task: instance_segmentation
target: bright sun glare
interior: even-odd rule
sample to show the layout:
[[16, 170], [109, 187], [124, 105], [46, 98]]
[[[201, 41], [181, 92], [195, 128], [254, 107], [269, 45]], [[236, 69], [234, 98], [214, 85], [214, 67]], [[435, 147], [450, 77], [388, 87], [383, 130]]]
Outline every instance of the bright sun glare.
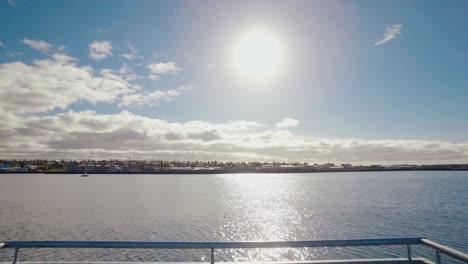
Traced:
[[252, 79], [266, 79], [272, 76], [277, 71], [281, 61], [282, 54], [280, 44], [274, 36], [266, 32], [260, 31], [252, 31], [242, 36], [238, 42], [234, 52], [234, 58], [236, 66], [242, 75]]

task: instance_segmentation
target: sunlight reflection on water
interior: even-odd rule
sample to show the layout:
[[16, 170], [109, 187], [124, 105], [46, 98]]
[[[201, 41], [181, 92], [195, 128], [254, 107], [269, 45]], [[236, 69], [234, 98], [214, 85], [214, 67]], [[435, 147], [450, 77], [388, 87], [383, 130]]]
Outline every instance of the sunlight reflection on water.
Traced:
[[[92, 175], [85, 179], [75, 175], [0, 175], [0, 240], [126, 240], [149, 241], [256, 241], [342, 239], [417, 236], [429, 237], [451, 246], [468, 251], [468, 240], [459, 230], [466, 230], [466, 213], [468, 209], [468, 174], [464, 172], [392, 172], [386, 173], [267, 174], [205, 175]], [[104, 250], [77, 249], [73, 250], [23, 250], [19, 260], [156, 261], [200, 261], [209, 259], [209, 252], [201, 250]], [[300, 260], [353, 257], [380, 257], [403, 256], [406, 250], [401, 247], [373, 247], [369, 248], [277, 249], [216, 250], [216, 259], [224, 261], [249, 261]], [[0, 260], [10, 260], [13, 254], [9, 252], [0, 252]]]
[[[267, 177], [263, 177], [253, 174], [245, 174], [234, 177], [230, 175], [220, 175], [226, 182], [226, 193], [231, 194], [229, 198], [231, 202], [226, 204], [238, 215], [221, 228], [228, 231], [223, 232], [223, 238], [232, 241], [275, 241], [288, 240], [293, 241], [302, 236], [314, 240], [317, 233], [316, 228], [326, 229], [324, 221], [310, 229], [303, 227], [300, 223], [306, 218], [312, 218], [314, 211], [307, 208], [314, 208], [313, 194], [315, 186], [313, 182], [319, 179], [313, 179], [309, 189], [300, 189], [293, 179], [289, 179], [283, 175], [275, 175]], [[245, 252], [247, 254], [239, 254], [239, 250], [230, 250], [225, 253], [231, 256], [233, 261], [249, 261], [260, 260], [265, 261], [294, 259], [298, 260], [315, 259], [317, 251], [326, 252], [326, 249], [253, 249]], [[302, 206], [306, 194], [312, 194], [307, 198], [308, 207]]]

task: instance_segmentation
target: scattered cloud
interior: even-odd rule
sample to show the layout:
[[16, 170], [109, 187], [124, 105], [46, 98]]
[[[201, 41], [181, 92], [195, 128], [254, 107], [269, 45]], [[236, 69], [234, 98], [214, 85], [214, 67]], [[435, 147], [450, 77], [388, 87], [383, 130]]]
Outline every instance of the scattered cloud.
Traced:
[[376, 46], [377, 46], [385, 43], [393, 39], [400, 34], [401, 34], [402, 24], [394, 24], [392, 25], [386, 26], [385, 31], [381, 40], [379, 40], [373, 45]]
[[[157, 105], [161, 102], [171, 101], [186, 91], [191, 89], [191, 85], [183, 85], [176, 89], [148, 91], [136, 82], [143, 78], [135, 72], [133, 68], [125, 63], [119, 69], [105, 69], [96, 70], [90, 66], [80, 66], [78, 59], [62, 53], [48, 53], [48, 58], [40, 60], [35, 60], [30, 64], [19, 61], [0, 64], [0, 109], [0, 113], [4, 112], [18, 115], [36, 113], [44, 113], [56, 109], [66, 109], [75, 102], [102, 103], [115, 103], [122, 107], [134, 105]], [[40, 43], [42, 50], [48, 50], [52, 47]]]
[[109, 41], [93, 41], [89, 46], [89, 57], [94, 60], [99, 61], [111, 55], [112, 55], [112, 43]]
[[127, 54], [121, 54], [120, 56], [128, 60], [134, 60], [136, 57], [136, 55], [129, 53], [125, 53]]
[[16, 6], [16, 0], [8, 0], [8, 3], [13, 6]]
[[65, 50], [65, 46], [59, 45], [54, 45], [42, 40], [23, 39], [22, 42], [26, 45], [32, 48], [42, 52], [45, 53], [62, 52]]
[[175, 74], [182, 70], [177, 66], [176, 62], [172, 61], [167, 61], [169, 62], [162, 62], [151, 64], [147, 66], [150, 70], [151, 74], [150, 73], [149, 78], [155, 80], [160, 78], [160, 75], [171, 74]]
[[154, 80], [159, 80], [160, 78], [158, 75], [150, 74], [148, 76], [149, 79]]
[[289, 118], [284, 118], [283, 120], [275, 124], [275, 127], [279, 128], [283, 128], [296, 127], [299, 123], [299, 121], [295, 119]]
[[23, 43], [29, 46], [34, 49], [44, 52], [48, 51], [49, 50], [53, 47], [53, 45], [42, 40], [35, 40], [27, 39], [23, 39]]
[[1, 40], [0, 43], [0, 47], [4, 47], [5, 46]]
[[167, 102], [172, 100], [176, 97], [180, 95], [180, 91], [176, 90], [157, 90], [157, 91], [141, 94], [133, 94], [125, 95], [122, 100], [119, 106], [140, 105], [156, 105], [163, 101]]
[[6, 53], [6, 56], [9, 57], [17, 57], [24, 56], [24, 53], [22, 52], [14, 52], [10, 51]]
[[138, 51], [130, 44], [128, 44], [128, 49], [130, 50], [126, 53], [119, 55], [122, 57], [126, 59], [131, 61], [136, 59], [137, 57], [138, 59]]
[[182, 92], [187, 91], [192, 89], [192, 87], [188, 85], [184, 85], [177, 89], [165, 90], [157, 90], [152, 92], [148, 92], [135, 94], [130, 94], [123, 96], [119, 106], [126, 106], [135, 105], [139, 106], [144, 105], [157, 105], [161, 102], [167, 102], [171, 101], [182, 94]]
[[183, 85], [179, 87], [179, 90], [182, 91], [188, 91], [193, 89], [194, 88], [190, 85]]
[[[25, 63], [18, 60], [0, 64], [0, 147], [0, 158], [118, 158], [125, 158], [131, 153], [132, 157], [144, 159], [214, 160], [302, 161], [323, 163], [328, 161], [364, 164], [381, 163], [468, 163], [468, 144], [442, 141], [340, 139], [305, 136], [283, 129], [298, 126], [300, 121], [290, 118], [285, 118], [274, 125], [245, 120], [218, 123], [195, 120], [187, 122], [173, 122], [163, 119], [144, 117], [127, 111], [111, 114], [103, 114], [93, 111], [70, 111], [70, 105], [77, 102], [97, 103], [114, 103], [122, 107], [138, 105], [155, 105], [173, 100], [192, 88], [189, 84], [174, 89], [147, 91], [137, 81], [143, 78], [130, 66], [125, 63], [118, 69], [96, 69], [91, 66], [81, 65], [77, 58], [58, 52], [64, 46], [56, 46], [40, 40], [23, 39], [23, 43], [46, 54], [47, 58]], [[181, 70], [175, 62], [170, 61], [147, 65], [154, 79], [165, 74], [177, 73]], [[112, 54], [112, 43], [105, 41], [90, 43], [90, 58], [100, 60]], [[377, 45], [384, 43], [399, 34], [402, 25], [397, 25], [398, 33], [389, 32]], [[51, 112], [58, 109], [66, 111], [61, 113]]]
[[127, 81], [133, 81], [138, 80], [143, 78], [143, 77], [137, 74], [132, 67], [131, 67], [125, 63], [124, 63], [120, 69], [116, 70], [111, 70], [111, 72], [116, 73], [120, 76], [121, 76]]

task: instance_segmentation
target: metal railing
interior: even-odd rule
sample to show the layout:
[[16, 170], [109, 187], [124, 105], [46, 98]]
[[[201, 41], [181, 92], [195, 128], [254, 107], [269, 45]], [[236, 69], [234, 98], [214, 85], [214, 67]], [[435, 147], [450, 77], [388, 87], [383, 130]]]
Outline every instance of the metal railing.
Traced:
[[26, 248], [98, 248], [145, 249], [210, 249], [210, 263], [214, 264], [215, 258], [214, 254], [216, 249], [266, 248], [305, 248], [328, 247], [340, 247], [373, 246], [405, 245], [407, 250], [407, 259], [412, 261], [411, 245], [420, 245], [427, 246], [434, 249], [436, 253], [436, 260], [438, 264], [441, 264], [440, 252], [441, 253], [463, 262], [468, 263], [468, 255], [464, 253], [424, 238], [387, 238], [383, 239], [365, 239], [343, 240], [296, 241], [280, 241], [258, 242], [145, 242], [123, 241], [14, 241], [0, 242], [0, 249], [15, 249], [13, 264], [18, 263], [18, 257], [19, 249]]

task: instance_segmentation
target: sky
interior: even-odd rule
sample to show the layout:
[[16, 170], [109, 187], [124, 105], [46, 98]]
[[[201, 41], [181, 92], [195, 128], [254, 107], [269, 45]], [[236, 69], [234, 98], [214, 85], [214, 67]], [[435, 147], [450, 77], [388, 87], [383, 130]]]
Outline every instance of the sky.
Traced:
[[403, 164], [468, 163], [468, 61], [468, 1], [353, 1], [101, 1], [52, 1], [0, 0], [0, 158], [103, 159], [117, 158], [183, 160], [331, 162], [361, 164]]

